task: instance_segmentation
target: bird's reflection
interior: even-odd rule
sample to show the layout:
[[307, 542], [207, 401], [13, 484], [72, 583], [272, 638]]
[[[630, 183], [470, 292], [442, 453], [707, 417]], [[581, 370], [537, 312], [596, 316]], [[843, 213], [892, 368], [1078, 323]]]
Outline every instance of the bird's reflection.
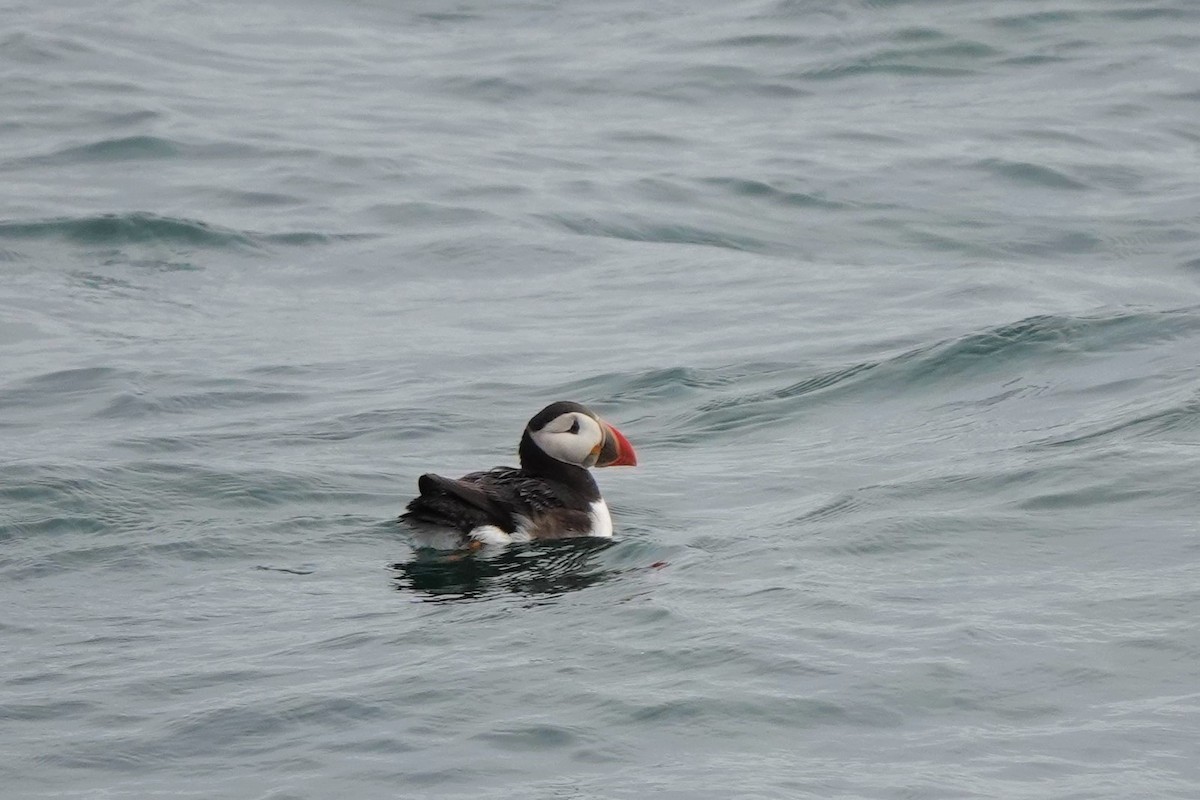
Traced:
[[607, 539], [576, 539], [565, 541], [508, 547], [495, 554], [476, 553], [470, 554], [429, 551], [416, 551], [413, 560], [392, 564], [397, 590], [416, 593], [425, 601], [445, 601], [482, 598], [492, 594], [513, 593], [536, 597], [550, 597], [582, 589], [615, 577], [621, 570], [601, 567], [598, 555], [615, 543]]

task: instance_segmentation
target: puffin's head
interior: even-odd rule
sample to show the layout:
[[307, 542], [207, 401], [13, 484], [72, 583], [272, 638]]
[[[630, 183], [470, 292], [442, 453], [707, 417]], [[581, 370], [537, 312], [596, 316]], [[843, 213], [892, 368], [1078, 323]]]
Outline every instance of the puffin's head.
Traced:
[[636, 466], [636, 452], [623, 434], [581, 404], [567, 401], [559, 401], [549, 405], [532, 418], [527, 426], [527, 432], [539, 449], [553, 458], [566, 463], [583, 467]]

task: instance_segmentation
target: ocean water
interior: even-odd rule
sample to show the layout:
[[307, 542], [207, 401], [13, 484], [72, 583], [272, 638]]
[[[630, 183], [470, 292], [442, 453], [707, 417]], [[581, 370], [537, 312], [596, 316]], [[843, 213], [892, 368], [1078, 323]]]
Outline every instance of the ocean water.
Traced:
[[[1200, 379], [1200, 6], [1186, 0], [499, 2], [0, 1], [0, 758], [4, 798], [1194, 798], [1200, 796]], [[596, 473], [615, 516], [615, 540], [515, 548], [492, 558], [435, 558], [414, 551], [396, 518], [425, 470], [451, 475], [511, 462], [524, 421], [555, 399], [586, 401], [636, 444], [641, 465]]]

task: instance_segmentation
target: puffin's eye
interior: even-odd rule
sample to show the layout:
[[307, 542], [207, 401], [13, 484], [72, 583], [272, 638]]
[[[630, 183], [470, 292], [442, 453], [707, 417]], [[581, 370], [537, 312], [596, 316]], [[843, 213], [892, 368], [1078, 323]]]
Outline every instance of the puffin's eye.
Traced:
[[575, 418], [573, 421], [571, 426], [567, 432], [571, 434], [577, 434], [580, 429], [580, 424], [578, 418]]

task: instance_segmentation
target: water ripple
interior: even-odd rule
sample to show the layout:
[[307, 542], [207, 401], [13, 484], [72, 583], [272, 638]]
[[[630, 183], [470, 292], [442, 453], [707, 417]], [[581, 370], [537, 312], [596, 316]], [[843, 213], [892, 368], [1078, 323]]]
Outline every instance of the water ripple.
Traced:
[[354, 234], [335, 235], [316, 232], [291, 232], [267, 234], [240, 231], [192, 219], [166, 217], [146, 212], [131, 212], [120, 214], [104, 214], [87, 217], [61, 218], [27, 221], [0, 221], [0, 238], [19, 239], [60, 239], [86, 246], [113, 246], [160, 243], [209, 248], [243, 248], [253, 250], [272, 244], [299, 246], [362, 237]]

